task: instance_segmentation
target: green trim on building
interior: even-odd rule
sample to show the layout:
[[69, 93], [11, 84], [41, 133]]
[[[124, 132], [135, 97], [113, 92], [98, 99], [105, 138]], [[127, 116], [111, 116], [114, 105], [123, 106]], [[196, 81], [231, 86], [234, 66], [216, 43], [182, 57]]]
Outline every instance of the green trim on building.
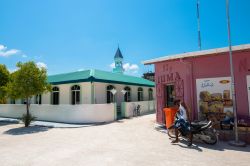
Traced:
[[125, 114], [126, 106], [124, 102], [122, 102], [121, 105], [121, 110], [122, 118], [125, 118], [127, 116]]
[[52, 85], [65, 84], [73, 83], [86, 82], [95, 82], [110, 83], [119, 84], [132, 85], [141, 86], [154, 87], [155, 85], [155, 83], [151, 81], [147, 80], [143, 78], [137, 77], [121, 74], [109, 72], [98, 70], [87, 70], [83, 71], [68, 73], [54, 75], [48, 76], [48, 82], [52, 84]]

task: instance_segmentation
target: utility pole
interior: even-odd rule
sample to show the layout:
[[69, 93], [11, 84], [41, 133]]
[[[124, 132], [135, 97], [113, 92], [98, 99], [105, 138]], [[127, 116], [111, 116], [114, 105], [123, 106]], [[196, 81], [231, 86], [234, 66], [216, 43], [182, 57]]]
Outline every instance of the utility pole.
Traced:
[[197, 18], [198, 32], [198, 46], [200, 51], [201, 49], [201, 39], [200, 26], [200, 17], [199, 8], [200, 2], [201, 1], [197, 0]]
[[245, 142], [239, 141], [238, 134], [238, 127], [237, 122], [238, 124], [237, 115], [236, 104], [235, 87], [234, 75], [233, 62], [232, 51], [231, 40], [230, 23], [229, 6], [229, 0], [226, 0], [226, 8], [227, 20], [228, 38], [229, 53], [230, 63], [231, 82], [232, 97], [233, 103], [234, 123], [235, 139], [235, 140], [229, 142], [230, 145], [235, 146], [246, 146]]

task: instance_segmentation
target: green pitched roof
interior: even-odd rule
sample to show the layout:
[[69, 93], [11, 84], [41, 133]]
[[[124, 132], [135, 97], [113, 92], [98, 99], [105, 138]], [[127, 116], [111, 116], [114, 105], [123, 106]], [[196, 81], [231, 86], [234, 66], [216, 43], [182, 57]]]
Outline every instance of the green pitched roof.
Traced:
[[121, 74], [109, 72], [98, 70], [84, 70], [86, 71], [82, 71], [67, 73], [54, 75], [48, 76], [48, 81], [52, 84], [56, 85], [57, 84], [75, 83], [82, 82], [100, 82], [111, 83], [122, 84], [131, 85], [144, 86], [153, 87], [155, 86], [154, 82], [147, 80], [143, 78], [137, 77]]

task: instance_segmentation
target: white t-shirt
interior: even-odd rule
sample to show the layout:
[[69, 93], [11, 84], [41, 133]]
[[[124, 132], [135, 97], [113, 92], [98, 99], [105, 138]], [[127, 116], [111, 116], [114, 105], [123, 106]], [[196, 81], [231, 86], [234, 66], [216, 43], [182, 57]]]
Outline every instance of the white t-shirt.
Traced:
[[187, 112], [185, 108], [180, 104], [179, 109], [179, 111], [178, 118], [183, 119], [186, 121], [187, 121]]

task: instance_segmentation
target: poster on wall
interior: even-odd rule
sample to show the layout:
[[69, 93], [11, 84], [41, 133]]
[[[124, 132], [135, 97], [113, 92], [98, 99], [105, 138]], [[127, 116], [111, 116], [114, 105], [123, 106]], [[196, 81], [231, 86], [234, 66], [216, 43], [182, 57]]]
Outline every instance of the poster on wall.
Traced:
[[197, 103], [199, 115], [200, 117], [205, 114], [210, 112], [219, 113], [227, 113], [232, 114], [233, 112], [233, 103], [232, 99], [231, 82], [231, 77], [215, 77], [217, 78], [212, 78], [196, 79], [197, 95]]
[[249, 112], [249, 116], [250, 114], [250, 75], [248, 75], [247, 78], [247, 86], [248, 96], [248, 100], [249, 108], [248, 106]]

